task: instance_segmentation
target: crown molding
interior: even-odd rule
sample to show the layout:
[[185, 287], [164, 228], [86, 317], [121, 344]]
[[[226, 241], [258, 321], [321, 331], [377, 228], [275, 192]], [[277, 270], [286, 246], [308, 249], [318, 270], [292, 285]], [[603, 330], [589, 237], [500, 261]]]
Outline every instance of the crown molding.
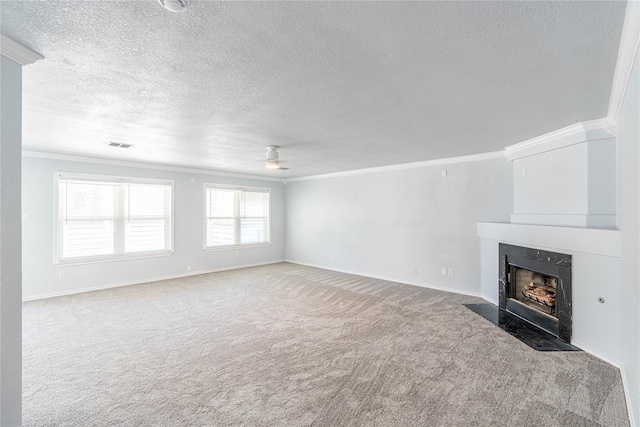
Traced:
[[286, 179], [285, 184], [291, 182], [341, 177], [366, 174], [401, 170], [440, 165], [452, 164], [501, 158], [506, 157], [507, 153], [504, 151], [498, 151], [471, 155], [432, 160], [399, 164], [377, 167], [352, 170], [325, 174], [305, 176], [294, 178]]
[[0, 54], [10, 59], [23, 66], [28, 65], [44, 58], [43, 56], [35, 52], [3, 34], [0, 34]]
[[285, 183], [285, 179], [255, 175], [235, 173], [204, 169], [191, 168], [154, 163], [137, 162], [131, 161], [101, 158], [89, 157], [66, 154], [36, 151], [22, 150], [22, 157], [38, 158], [96, 164], [125, 167], [157, 170], [186, 173], [208, 175], [237, 178], [255, 180]]
[[608, 111], [608, 117], [613, 123], [617, 123], [626, 93], [629, 82], [631, 78], [634, 64], [640, 45], [640, 2], [631, 0], [627, 2], [627, 6], [614, 76]]
[[615, 137], [617, 133], [617, 129], [614, 122], [607, 118], [603, 118], [574, 124], [542, 135], [516, 144], [505, 147], [508, 157], [512, 160], [557, 149], [576, 144], [589, 140], [595, 140]]

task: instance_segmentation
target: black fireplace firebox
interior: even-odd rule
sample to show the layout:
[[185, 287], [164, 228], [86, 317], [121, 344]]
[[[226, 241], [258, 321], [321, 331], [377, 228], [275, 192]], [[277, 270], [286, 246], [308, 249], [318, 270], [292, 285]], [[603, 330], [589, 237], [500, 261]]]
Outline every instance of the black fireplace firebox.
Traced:
[[558, 337], [565, 342], [570, 343], [572, 331], [571, 280], [571, 255], [552, 252], [499, 243], [499, 308], [517, 316]]

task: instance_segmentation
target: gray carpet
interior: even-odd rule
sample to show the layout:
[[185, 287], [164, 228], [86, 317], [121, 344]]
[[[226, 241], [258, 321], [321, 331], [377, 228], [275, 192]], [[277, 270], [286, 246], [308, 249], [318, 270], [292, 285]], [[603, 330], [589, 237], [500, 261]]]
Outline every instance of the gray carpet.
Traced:
[[24, 303], [24, 426], [477, 426], [624, 426], [629, 425], [619, 370], [583, 352], [537, 352], [461, 305], [483, 301], [476, 298], [284, 263], [273, 265], [190, 277]]

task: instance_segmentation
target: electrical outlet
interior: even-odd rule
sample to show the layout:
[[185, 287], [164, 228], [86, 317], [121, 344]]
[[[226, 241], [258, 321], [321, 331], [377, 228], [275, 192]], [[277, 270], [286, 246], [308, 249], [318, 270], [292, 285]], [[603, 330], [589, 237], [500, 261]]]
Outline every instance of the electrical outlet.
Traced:
[[414, 268], [414, 275], [417, 275], [418, 273], [418, 269], [416, 268]]
[[59, 271], [58, 275], [59, 279], [65, 279], [66, 275], [65, 271]]
[[526, 177], [526, 169], [524, 168], [522, 169], [521, 170], [521, 177], [524, 177], [522, 178]]
[[330, 259], [333, 259], [334, 255], [333, 257], [333, 253], [330, 253], [329, 256]]
[[454, 276], [454, 270], [453, 268], [449, 268], [448, 271], [448, 275], [450, 276]]
[[446, 267], [442, 267], [441, 272], [441, 274], [446, 276], [447, 274], [447, 269]]
[[442, 170], [441, 171], [441, 177], [443, 178], [447, 177], [447, 171], [448, 170], [444, 169]]
[[186, 267], [186, 271], [189, 272], [191, 272], [192, 267], [190, 266], [192, 265], [187, 265]]

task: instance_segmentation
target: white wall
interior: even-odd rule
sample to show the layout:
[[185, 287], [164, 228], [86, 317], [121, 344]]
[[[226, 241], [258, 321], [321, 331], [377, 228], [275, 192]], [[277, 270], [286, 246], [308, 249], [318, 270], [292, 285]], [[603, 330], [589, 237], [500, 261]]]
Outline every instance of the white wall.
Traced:
[[[588, 152], [586, 143], [582, 143], [522, 158], [513, 161], [514, 193], [514, 214], [588, 214], [588, 169]], [[522, 168], [526, 170], [525, 177], [521, 175]]]
[[[379, 172], [288, 182], [286, 190], [286, 239], [287, 259], [295, 262], [426, 286], [480, 295], [480, 244], [476, 236], [476, 221], [507, 221], [512, 210], [511, 162], [504, 157], [489, 160]], [[442, 276], [441, 267], [454, 268], [454, 276]], [[447, 169], [447, 178], [441, 178], [441, 169]]]
[[[282, 261], [284, 257], [284, 186], [283, 182], [235, 178], [203, 174], [101, 164], [41, 158], [23, 157], [23, 213], [29, 215], [29, 221], [23, 222], [23, 295], [25, 299], [50, 295], [56, 295], [84, 290], [187, 274], [187, 265], [191, 265], [193, 273]], [[104, 175], [166, 179], [174, 180], [174, 253], [166, 256], [61, 266], [54, 265], [54, 220], [55, 216], [54, 193], [54, 172], [90, 173]], [[267, 246], [232, 250], [205, 251], [203, 247], [204, 225], [204, 183], [218, 183], [271, 188], [271, 245]], [[59, 271], [64, 271], [66, 278], [58, 278]]]
[[20, 172], [22, 108], [21, 96], [22, 86], [22, 66], [0, 55], [1, 84], [0, 97], [0, 235], [0, 392], [0, 425], [5, 426], [21, 425], [21, 409], [22, 387], [21, 381], [22, 361], [22, 349], [21, 276], [21, 253]]
[[510, 219], [515, 223], [603, 228], [616, 228], [616, 182], [615, 178], [616, 170], [615, 160], [616, 146], [615, 138], [603, 138], [601, 139], [587, 140], [571, 145], [544, 151], [513, 160], [514, 200], [514, 214]]
[[627, 384], [627, 390], [631, 406], [630, 411], [636, 423], [640, 423], [640, 276], [639, 272], [640, 254], [640, 135], [639, 125], [640, 109], [639, 103], [640, 97], [639, 83], [640, 71], [638, 60], [640, 54], [637, 54], [632, 74], [617, 125], [618, 131], [617, 141], [618, 199], [618, 222], [621, 233], [621, 280], [620, 284], [622, 304], [621, 311], [621, 331], [624, 338], [622, 365]]

